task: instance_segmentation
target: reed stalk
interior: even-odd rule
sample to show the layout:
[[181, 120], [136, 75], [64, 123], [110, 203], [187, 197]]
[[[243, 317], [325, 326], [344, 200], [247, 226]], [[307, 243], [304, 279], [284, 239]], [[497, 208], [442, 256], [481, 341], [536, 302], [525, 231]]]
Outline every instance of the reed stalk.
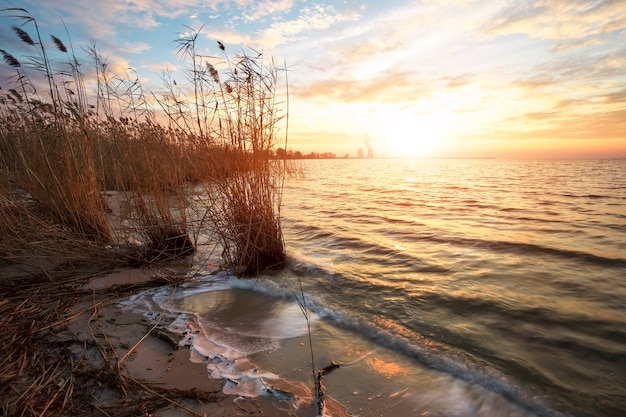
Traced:
[[182, 60], [188, 63], [185, 87], [166, 75], [163, 82], [169, 89], [158, 101], [174, 127], [186, 130], [197, 139], [195, 144], [212, 150], [206, 154], [214, 167], [211, 181], [205, 183], [207, 195], [212, 203], [206, 207], [207, 216], [220, 239], [223, 258], [235, 274], [245, 276], [255, 275], [264, 269], [279, 268], [284, 265], [285, 255], [280, 219], [283, 170], [270, 157], [279, 140], [278, 131], [284, 115], [279, 108], [282, 103], [277, 100], [279, 68], [271, 61], [267, 63], [262, 53], [252, 50], [229, 55], [222, 43], [218, 42], [219, 56], [205, 56], [198, 52], [198, 30], [178, 40], [178, 51]]
[[[160, 123], [149, 101], [158, 95], [145, 93], [135, 73], [114, 74], [94, 42], [89, 50], [95, 80], [86, 81], [82, 63], [61, 38], [51, 35], [51, 45], [45, 44], [33, 15], [21, 8], [4, 9], [21, 24], [12, 28], [27, 48], [24, 59], [1, 49], [5, 63], [15, 70], [12, 88], [0, 91], [0, 160], [5, 176], [0, 188], [3, 203], [0, 209], [0, 227], [5, 233], [0, 245], [0, 257], [15, 263], [39, 250], [46, 257], [60, 256], [69, 259], [109, 259], [117, 255], [134, 263], [149, 263], [187, 255], [194, 251], [199, 235], [209, 226], [216, 230], [225, 263], [240, 275], [254, 275], [264, 269], [283, 266], [285, 256], [279, 217], [284, 169], [272, 160], [281, 114], [277, 100], [278, 68], [257, 52], [228, 55], [219, 41], [220, 56], [209, 57], [198, 54], [197, 45], [199, 31], [178, 41], [178, 52], [189, 65], [186, 86], [164, 77], [165, 91], [157, 100], [166, 117], [167, 127]], [[125, 210], [114, 211], [104, 193], [114, 190]]]

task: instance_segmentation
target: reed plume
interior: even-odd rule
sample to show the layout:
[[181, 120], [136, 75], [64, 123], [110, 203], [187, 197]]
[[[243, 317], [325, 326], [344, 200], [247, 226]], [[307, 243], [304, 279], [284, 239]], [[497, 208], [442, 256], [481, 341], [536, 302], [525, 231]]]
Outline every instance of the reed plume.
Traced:
[[19, 61], [13, 56], [4, 50], [0, 49], [1, 54], [2, 52], [3, 58], [7, 64], [15, 68], [17, 68], [21, 67], [21, 65]]
[[68, 52], [68, 51], [65, 45], [60, 39], [53, 35], [50, 35], [54, 43], [58, 50], [65, 53]]

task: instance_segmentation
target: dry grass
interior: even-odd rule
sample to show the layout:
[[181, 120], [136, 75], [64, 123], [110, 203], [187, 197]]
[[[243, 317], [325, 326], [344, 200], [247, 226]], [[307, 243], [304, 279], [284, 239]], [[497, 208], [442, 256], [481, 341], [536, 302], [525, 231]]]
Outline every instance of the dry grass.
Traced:
[[237, 275], [256, 275], [260, 270], [283, 267], [285, 259], [284, 245], [280, 223], [280, 207], [282, 195], [282, 183], [285, 172], [284, 165], [278, 165], [270, 157], [279, 142], [278, 131], [284, 115], [280, 111], [276, 98], [281, 70], [272, 62], [266, 62], [262, 53], [251, 51], [251, 55], [244, 53], [229, 56], [222, 44], [217, 42], [221, 53], [219, 57], [209, 57], [198, 54], [197, 43], [199, 31], [179, 40], [178, 47], [180, 56], [189, 63], [188, 81], [192, 86], [191, 110], [179, 104], [185, 103], [172, 80], [165, 83], [171, 88], [160, 103], [171, 121], [218, 145], [222, 153], [219, 157], [228, 162], [220, 176], [215, 174], [205, 193], [211, 198], [211, 204], [207, 207], [208, 217], [220, 238], [223, 248], [222, 256]]
[[58, 291], [49, 291], [51, 287], [46, 288], [36, 276], [27, 280], [21, 279], [20, 291], [9, 293], [5, 289], [0, 306], [0, 348], [2, 352], [0, 364], [0, 404], [2, 415], [8, 416], [19, 415], [27, 416], [36, 415], [61, 415], [60, 411], [69, 408], [75, 397], [76, 386], [80, 382], [75, 373], [75, 365], [63, 346], [50, 344], [38, 333], [41, 328], [59, 319], [76, 299], [76, 295], [72, 294], [66, 286], [61, 292], [58, 285], [53, 286]]
[[[222, 398], [221, 392], [206, 392], [198, 390], [184, 391], [148, 385], [125, 374], [121, 366], [144, 339], [150, 335], [153, 328], [134, 346], [122, 347], [112, 343], [112, 338], [100, 329], [97, 318], [100, 310], [106, 306], [129, 296], [139, 286], [128, 286], [96, 295], [76, 290], [77, 286], [90, 276], [66, 272], [63, 278], [56, 274], [57, 282], [43, 285], [41, 277], [31, 276], [20, 279], [17, 287], [4, 287], [0, 292], [0, 359], [0, 416], [77, 416], [92, 415], [96, 409], [99, 415], [133, 416], [150, 414], [167, 405], [177, 407], [197, 415], [179, 402], [185, 398], [203, 401], [216, 401]], [[85, 317], [89, 330], [84, 338], [79, 338], [66, 330], [67, 324], [81, 316]], [[113, 393], [111, 402], [106, 405], [99, 404], [93, 395], [106, 389]], [[72, 347], [86, 351], [92, 349], [98, 352], [98, 358], [87, 361], [83, 355], [78, 355]], [[77, 302], [93, 297], [91, 305], [81, 310], [70, 313]], [[159, 284], [174, 284], [178, 278], [160, 273]]]
[[[228, 55], [220, 42], [220, 56], [210, 57], [197, 54], [198, 32], [177, 42], [182, 59], [189, 65], [186, 83], [164, 78], [165, 93], [146, 94], [134, 73], [114, 74], [94, 43], [89, 50], [93, 68], [85, 70], [81, 62], [60, 38], [53, 36], [50, 48], [43, 41], [36, 21], [27, 10], [5, 8], [20, 24], [12, 29], [29, 51], [25, 61], [2, 49], [4, 62], [15, 70], [12, 88], [0, 92], [0, 231], [0, 258], [15, 264], [33, 258], [38, 266], [44, 260], [99, 264], [126, 262], [133, 264], [152, 263], [188, 255], [196, 249], [199, 233], [214, 227], [225, 264], [241, 275], [253, 275], [264, 269], [283, 266], [285, 255], [279, 216], [284, 170], [271, 160], [282, 115], [276, 100], [279, 69], [257, 52]], [[106, 203], [103, 193], [108, 190], [117, 190], [127, 209], [117, 213]], [[153, 111], [155, 100], [166, 119]], [[96, 79], [85, 80], [87, 72]]]

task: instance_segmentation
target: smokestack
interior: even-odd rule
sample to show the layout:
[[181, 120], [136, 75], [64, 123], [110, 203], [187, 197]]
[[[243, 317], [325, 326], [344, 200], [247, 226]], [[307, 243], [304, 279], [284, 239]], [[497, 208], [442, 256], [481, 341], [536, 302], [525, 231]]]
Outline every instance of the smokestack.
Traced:
[[[374, 157], [373, 152], [373, 148], [369, 139], [368, 134], [366, 134], [365, 137], [364, 141], [367, 148], [367, 158], [372, 158]], [[361, 156], [362, 158], [362, 153]]]

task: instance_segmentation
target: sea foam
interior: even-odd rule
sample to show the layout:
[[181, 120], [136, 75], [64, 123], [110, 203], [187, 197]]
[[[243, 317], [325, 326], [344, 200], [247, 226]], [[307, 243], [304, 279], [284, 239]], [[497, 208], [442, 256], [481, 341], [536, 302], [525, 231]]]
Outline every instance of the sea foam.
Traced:
[[121, 303], [123, 307], [131, 309], [154, 321], [162, 314], [169, 318], [168, 330], [181, 336], [180, 345], [190, 349], [190, 361], [198, 363], [206, 363], [208, 375], [213, 378], [226, 380], [222, 392], [232, 395], [251, 397], [271, 395], [284, 399], [296, 399], [293, 395], [272, 386], [272, 382], [280, 379], [278, 375], [260, 368], [249, 359], [251, 355], [270, 352], [278, 348], [282, 340], [306, 335], [309, 329], [320, 317], [308, 311], [307, 318], [293, 295], [285, 291], [280, 291], [273, 284], [239, 279], [223, 274], [216, 276], [207, 276], [184, 285], [175, 290], [169, 287], [148, 290], [136, 295]]

